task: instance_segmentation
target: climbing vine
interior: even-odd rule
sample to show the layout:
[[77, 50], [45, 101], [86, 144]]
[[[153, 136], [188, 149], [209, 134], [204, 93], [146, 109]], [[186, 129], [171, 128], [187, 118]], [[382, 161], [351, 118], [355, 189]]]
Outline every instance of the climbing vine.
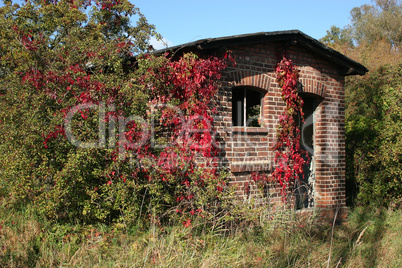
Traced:
[[[73, 1], [69, 0], [47, 1], [34, 0], [20, 6], [8, 4], [0, 9], [0, 46], [2, 50], [0, 57], [0, 134], [2, 138], [0, 142], [0, 194], [6, 195], [10, 204], [31, 204], [40, 215], [55, 221], [88, 223], [122, 221], [128, 224], [148, 225], [152, 219], [169, 220], [178, 216], [184, 220], [187, 227], [195, 216], [208, 216], [209, 204], [215, 204], [220, 195], [224, 193], [225, 179], [217, 167], [218, 148], [213, 129], [213, 101], [218, 89], [221, 73], [231, 60], [231, 56], [202, 58], [192, 53], [181, 55], [153, 55], [148, 53], [150, 36], [157, 34], [136, 7], [126, 0]], [[131, 25], [131, 16], [139, 17], [137, 24]]]
[[304, 115], [302, 110], [303, 102], [297, 91], [297, 85], [299, 77], [299, 71], [290, 60], [284, 56], [278, 64], [276, 68], [276, 74], [277, 80], [282, 90], [282, 97], [285, 102], [286, 106], [284, 113], [279, 117], [279, 125], [277, 129], [276, 143], [274, 147], [275, 153], [274, 159], [275, 167], [272, 175], [273, 179], [279, 183], [281, 187], [281, 193], [285, 201], [288, 192], [298, 179], [299, 180], [304, 176], [303, 169], [307, 162], [303, 156], [308, 154], [300, 147], [300, 130], [295, 120], [297, 116], [300, 116], [301, 120], [304, 121]]

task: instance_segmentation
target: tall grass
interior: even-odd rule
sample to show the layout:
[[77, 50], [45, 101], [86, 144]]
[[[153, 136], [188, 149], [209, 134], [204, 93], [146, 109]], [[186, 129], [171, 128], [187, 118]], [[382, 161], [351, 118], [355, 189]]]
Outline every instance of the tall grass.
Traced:
[[305, 215], [289, 211], [280, 211], [267, 217], [263, 217], [260, 221], [244, 225], [231, 225], [229, 229], [222, 224], [211, 229], [204, 229], [205, 222], [195, 220], [190, 227], [184, 227], [181, 223], [162, 226], [154, 224], [147, 230], [139, 230], [135, 227], [129, 228], [120, 223], [111, 226], [95, 225], [97, 226], [59, 225], [50, 223], [36, 217], [33, 211], [9, 209], [3, 199], [0, 208], [0, 267], [402, 267], [401, 210], [373, 209], [361, 206], [351, 212], [344, 224], [335, 226], [315, 215]]

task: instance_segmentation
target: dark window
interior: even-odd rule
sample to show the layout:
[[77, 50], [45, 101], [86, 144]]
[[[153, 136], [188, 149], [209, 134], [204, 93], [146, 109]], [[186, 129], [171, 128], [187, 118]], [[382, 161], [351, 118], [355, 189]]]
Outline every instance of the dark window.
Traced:
[[232, 89], [232, 120], [233, 126], [260, 127], [262, 99], [263, 95], [262, 93], [256, 90], [250, 88], [244, 87], [237, 87]]

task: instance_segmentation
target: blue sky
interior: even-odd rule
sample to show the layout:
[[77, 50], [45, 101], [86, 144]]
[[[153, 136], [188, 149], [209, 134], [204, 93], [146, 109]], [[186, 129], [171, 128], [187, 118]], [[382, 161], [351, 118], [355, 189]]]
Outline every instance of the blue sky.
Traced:
[[[314, 38], [318, 39], [326, 35], [326, 31], [333, 25], [343, 27], [350, 23], [350, 12], [353, 7], [358, 7], [364, 4], [373, 4], [373, 0], [254, 0], [205, 0], [201, 1], [167, 0], [130, 0], [146, 17], [150, 23], [155, 25], [157, 30], [165, 39], [170, 46], [183, 44], [201, 39], [269, 31], [292, 30], [297, 29]], [[154, 48], [163, 48], [158, 44], [154, 44]], [[21, 2], [24, 0], [14, 0], [14, 2]], [[1, 0], [0, 6], [4, 5]]]
[[290, 30], [297, 29], [314, 38], [318, 39], [326, 35], [326, 31], [333, 25], [343, 27], [350, 23], [350, 12], [353, 7], [358, 7], [364, 4], [373, 4], [372, 0], [278, 0], [274, 1], [268, 0], [206, 0], [200, 1], [166, 0], [132, 0], [131, 2], [136, 5], [151, 23], [155, 25], [158, 32], [166, 39], [170, 46], [182, 44], [200, 39], [268, 31]]

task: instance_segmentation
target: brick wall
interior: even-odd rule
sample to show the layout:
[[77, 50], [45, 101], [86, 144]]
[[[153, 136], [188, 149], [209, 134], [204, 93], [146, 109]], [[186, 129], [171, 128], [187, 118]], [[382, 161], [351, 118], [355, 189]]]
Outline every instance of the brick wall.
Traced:
[[[237, 66], [226, 69], [222, 81], [222, 86], [217, 97], [219, 111], [216, 121], [218, 133], [217, 137], [221, 151], [220, 159], [221, 165], [230, 167], [232, 181], [238, 185], [238, 195], [245, 195], [244, 190], [248, 183], [251, 187], [251, 194], [256, 194], [256, 188], [250, 180], [250, 172], [257, 171], [268, 174], [272, 171], [273, 159], [273, 149], [278, 119], [286, 107], [281, 97], [281, 92], [275, 78], [275, 68], [278, 61], [276, 54], [279, 50], [279, 45], [275, 43], [266, 43], [243, 46], [237, 46], [229, 47], [236, 59]], [[339, 75], [339, 70], [337, 66], [310, 52], [298, 46], [290, 46], [287, 50], [288, 56], [300, 70], [300, 80], [303, 92], [312, 96], [317, 100], [317, 107], [315, 111], [314, 134], [314, 156], [316, 165], [315, 172], [316, 177], [315, 192], [315, 207], [322, 209], [333, 209], [337, 207], [345, 208], [345, 179], [344, 104], [344, 77]], [[247, 86], [263, 92], [262, 111], [263, 127], [232, 127], [232, 87]], [[280, 203], [282, 199], [278, 188], [271, 188], [270, 192], [274, 203]]]

